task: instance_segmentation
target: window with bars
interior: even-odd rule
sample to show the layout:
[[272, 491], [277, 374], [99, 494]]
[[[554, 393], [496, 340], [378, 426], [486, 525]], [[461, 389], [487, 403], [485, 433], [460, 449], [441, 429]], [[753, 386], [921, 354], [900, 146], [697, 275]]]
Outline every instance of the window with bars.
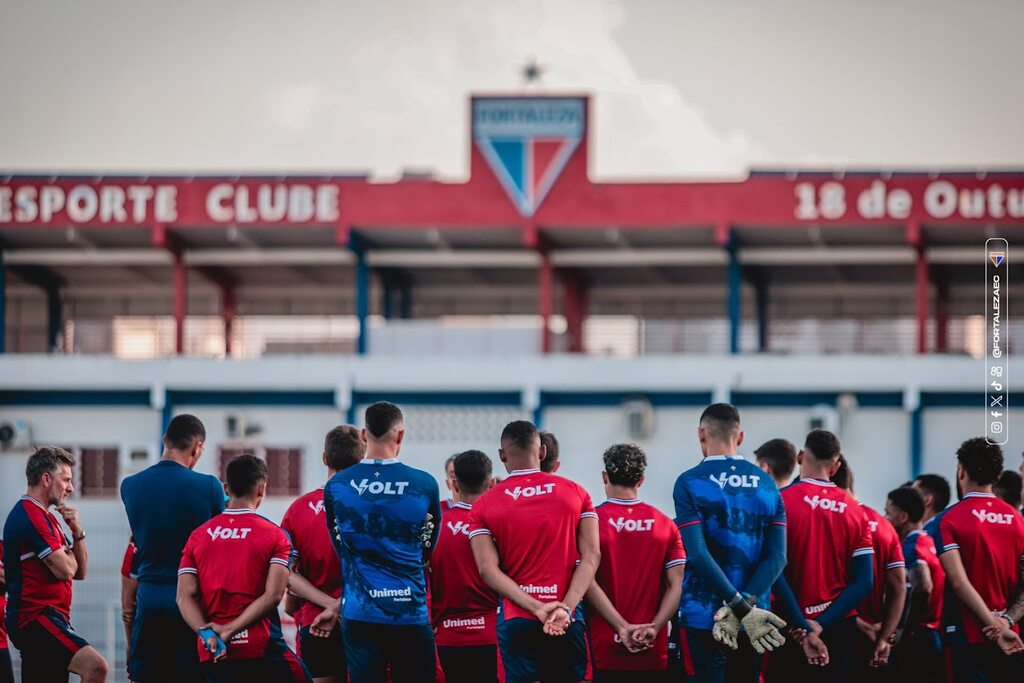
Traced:
[[76, 463], [73, 469], [73, 482], [78, 498], [88, 498], [114, 497], [118, 495], [119, 477], [120, 477], [119, 448], [111, 446], [102, 447], [92, 446], [64, 446], [75, 457]]
[[268, 466], [267, 496], [295, 496], [301, 494], [302, 448], [255, 446], [244, 447], [236, 446], [220, 446], [219, 451], [220, 475], [222, 481], [226, 481], [226, 468], [231, 459], [241, 454], [250, 453], [265, 460]]

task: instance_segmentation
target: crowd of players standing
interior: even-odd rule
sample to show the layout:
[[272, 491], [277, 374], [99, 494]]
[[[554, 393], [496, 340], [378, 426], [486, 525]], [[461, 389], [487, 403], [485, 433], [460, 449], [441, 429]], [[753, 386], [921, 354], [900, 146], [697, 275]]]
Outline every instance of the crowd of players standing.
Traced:
[[[583, 487], [558, 475], [558, 441], [525, 420], [512, 422], [502, 432], [498, 454], [508, 476], [497, 481], [490, 458], [479, 450], [456, 454], [444, 466], [451, 497], [442, 503], [434, 476], [397, 461], [405, 435], [401, 410], [383, 401], [367, 408], [364, 429], [343, 425], [327, 434], [323, 457], [329, 481], [293, 503], [279, 526], [255, 513], [266, 492], [268, 469], [261, 459], [243, 454], [228, 463], [225, 482], [192, 471], [203, 452], [206, 429], [193, 415], [177, 415], [166, 429], [162, 462], [123, 481], [121, 492], [133, 536], [123, 567], [123, 605], [132, 681], [256, 681], [509, 683], [691, 681], [885, 681], [908, 675], [924, 681], [1024, 681], [1024, 648], [1017, 623], [1024, 615], [1024, 529], [1020, 477], [1003, 469], [1002, 450], [982, 439], [969, 439], [956, 450], [958, 503], [949, 507], [950, 483], [936, 475], [924, 475], [889, 492], [883, 513], [859, 503], [853, 494], [853, 473], [834, 434], [814, 429], [799, 450], [783, 439], [768, 440], [749, 461], [737, 455], [745, 437], [735, 407], [718, 403], [704, 410], [697, 429], [703, 460], [676, 480], [674, 521], [640, 499], [647, 457], [635, 444], [614, 444], [603, 455], [606, 501], [596, 507]], [[40, 448], [27, 461], [28, 490], [9, 514], [4, 529], [6, 629], [21, 654], [24, 682], [66, 681], [70, 670], [89, 683], [105, 680], [109, 665], [70, 625], [71, 585], [86, 576], [88, 555], [83, 524], [67, 500], [72, 490], [73, 456], [58, 448]], [[286, 647], [277, 610], [282, 600], [299, 627], [297, 653]], [[0, 633], [0, 681], [13, 678], [4, 633]]]

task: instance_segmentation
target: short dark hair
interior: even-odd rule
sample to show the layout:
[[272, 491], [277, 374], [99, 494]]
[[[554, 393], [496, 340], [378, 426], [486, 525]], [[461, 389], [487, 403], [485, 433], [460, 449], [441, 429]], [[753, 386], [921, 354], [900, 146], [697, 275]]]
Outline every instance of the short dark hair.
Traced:
[[266, 461], [251, 454], [241, 454], [231, 459], [226, 468], [226, 477], [228, 489], [232, 495], [240, 497], [252, 494], [259, 483], [267, 481], [269, 475]]
[[455, 455], [453, 461], [454, 475], [459, 487], [471, 494], [478, 494], [486, 490], [488, 483], [492, 477], [492, 462], [486, 454], [478, 450], [469, 450]]
[[854, 483], [854, 475], [844, 454], [840, 453], [839, 460], [839, 467], [830, 480], [838, 487], [845, 490], [852, 491]]
[[796, 448], [789, 440], [778, 438], [767, 441], [754, 451], [755, 460], [768, 464], [772, 477], [778, 479], [787, 479], [791, 477], [796, 467]]
[[998, 445], [992, 444], [982, 437], [977, 437], [965, 440], [957, 450], [957, 460], [971, 480], [980, 485], [994, 484], [1003, 470], [1003, 455], [1002, 448]]
[[36, 449], [28, 459], [26, 467], [26, 475], [28, 486], [38, 485], [43, 474], [48, 473], [53, 475], [63, 464], [73, 468], [75, 464], [75, 459], [67, 450], [57, 447], [41, 447]]
[[993, 492], [1001, 499], [1009, 504], [1016, 509], [1021, 508], [1022, 498], [1022, 476], [1016, 471], [1008, 469], [1002, 472], [993, 486]]
[[557, 465], [559, 457], [559, 442], [552, 432], [545, 430], [539, 432], [541, 443], [546, 449], [546, 455], [540, 464], [540, 468], [543, 472], [552, 473]]
[[938, 510], [943, 510], [948, 506], [951, 498], [951, 488], [947, 479], [941, 475], [935, 474], [921, 474], [914, 481], [922, 491], [932, 496], [934, 507]]
[[396, 425], [403, 421], [403, 415], [401, 409], [395, 404], [385, 401], [379, 401], [367, 407], [365, 413], [365, 427], [374, 438], [381, 438]]
[[352, 425], [343, 424], [331, 429], [327, 434], [325, 439], [324, 452], [327, 466], [334, 471], [340, 471], [361, 461], [365, 455], [366, 445], [362, 439], [359, 429]]
[[538, 430], [534, 424], [525, 420], [516, 420], [507, 424], [503, 430], [500, 439], [501, 443], [510, 443], [518, 449], [523, 450], [530, 449], [535, 438], [539, 438]]
[[632, 443], [622, 443], [613, 445], [606, 450], [603, 455], [604, 468], [610, 483], [615, 485], [631, 487], [638, 485], [646, 470], [647, 460], [645, 453], [640, 447]]
[[182, 451], [190, 449], [197, 441], [206, 441], [206, 431], [204, 425], [196, 416], [189, 414], [182, 414], [174, 417], [168, 425], [163, 438], [164, 445], [169, 449]]
[[814, 429], [807, 436], [805, 440], [804, 449], [812, 455], [816, 460], [821, 461], [833, 460], [841, 455], [841, 445], [837, 436], [829, 431], [818, 429]]
[[919, 522], [923, 518], [925, 511], [925, 504], [923, 496], [919, 490], [911, 486], [903, 486], [888, 492], [888, 500], [893, 506], [906, 513], [911, 522], [915, 523]]
[[730, 403], [715, 403], [707, 407], [700, 416], [699, 425], [718, 438], [729, 438], [740, 429], [740, 418], [738, 409]]

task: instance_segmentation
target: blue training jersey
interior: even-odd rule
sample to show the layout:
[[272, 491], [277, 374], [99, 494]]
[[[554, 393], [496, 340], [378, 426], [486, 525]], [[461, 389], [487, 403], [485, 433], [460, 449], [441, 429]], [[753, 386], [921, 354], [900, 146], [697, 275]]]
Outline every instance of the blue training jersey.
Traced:
[[[327, 484], [324, 491], [324, 504], [331, 537], [341, 562], [343, 581], [343, 618], [352, 620], [395, 625], [429, 624], [424, 560], [435, 545], [440, 528], [441, 515], [438, 483], [431, 474], [392, 460], [365, 460], [336, 474]], [[428, 513], [432, 516], [434, 528], [427, 546], [421, 538]]]
[[194, 530], [225, 509], [224, 487], [216, 477], [195, 472], [172, 460], [162, 460], [142, 471], [123, 480], [121, 487], [121, 494], [135, 543], [138, 580], [144, 583], [175, 583], [182, 552], [189, 537]]
[[[677, 525], [681, 528], [700, 523], [710, 556], [738, 591], [743, 591], [761, 561], [766, 534], [770, 524], [785, 524], [785, 508], [780, 494], [772, 478], [753, 464], [738, 456], [708, 456], [702, 463], [678, 476], [673, 493]], [[681, 627], [711, 630], [715, 612], [723, 605], [723, 599], [712, 592], [705, 579], [694, 571], [689, 570], [685, 573], [679, 614]], [[770, 590], [757, 597], [759, 606], [768, 606]]]

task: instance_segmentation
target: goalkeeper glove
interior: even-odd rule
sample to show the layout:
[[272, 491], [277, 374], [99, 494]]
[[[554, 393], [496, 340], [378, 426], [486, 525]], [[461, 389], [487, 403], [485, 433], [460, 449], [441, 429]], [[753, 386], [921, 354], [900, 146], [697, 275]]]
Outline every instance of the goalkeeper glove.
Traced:
[[786, 626], [786, 622], [772, 612], [754, 607], [740, 622], [757, 654], [762, 654], [766, 651], [771, 651], [785, 644], [785, 639], [780, 630]]
[[723, 606], [714, 614], [714, 625], [712, 631], [713, 636], [716, 641], [735, 650], [738, 649], [738, 635], [740, 627], [740, 621], [732, 611], [729, 606]]

